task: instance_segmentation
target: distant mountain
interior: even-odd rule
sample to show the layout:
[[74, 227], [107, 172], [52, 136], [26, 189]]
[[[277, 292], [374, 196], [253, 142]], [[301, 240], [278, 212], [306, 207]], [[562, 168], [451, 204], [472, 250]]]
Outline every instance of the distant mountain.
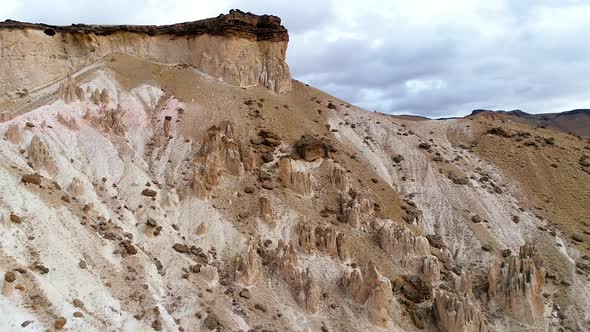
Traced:
[[509, 111], [499, 110], [495, 111], [491, 110], [476, 109], [466, 118], [483, 117], [494, 119], [511, 120], [527, 124], [551, 129], [586, 137], [590, 137], [590, 109], [576, 109], [569, 111], [558, 113], [531, 114], [518, 109]]

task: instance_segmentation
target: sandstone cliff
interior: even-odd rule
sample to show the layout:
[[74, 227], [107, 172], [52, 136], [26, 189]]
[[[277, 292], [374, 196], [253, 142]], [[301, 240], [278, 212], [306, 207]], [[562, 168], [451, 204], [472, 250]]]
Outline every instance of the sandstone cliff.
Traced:
[[[88, 25], [56, 26], [9, 21], [0, 22], [0, 101], [21, 97], [44, 85], [62, 79], [101, 58], [113, 53], [123, 53], [149, 60], [169, 64], [187, 64], [215, 78], [231, 84], [245, 87], [261, 85], [276, 92], [286, 92], [291, 90], [291, 79], [288, 66], [285, 61], [289, 33], [280, 23], [280, 18], [267, 15], [260, 16], [233, 10], [228, 14], [204, 20], [164, 26], [102, 26]], [[76, 95], [76, 91], [64, 89], [69, 100]]]

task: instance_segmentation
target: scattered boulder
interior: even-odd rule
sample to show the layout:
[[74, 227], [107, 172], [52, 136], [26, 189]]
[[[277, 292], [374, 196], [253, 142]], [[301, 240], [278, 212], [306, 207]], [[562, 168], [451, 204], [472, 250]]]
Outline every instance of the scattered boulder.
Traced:
[[398, 164], [405, 160], [403, 156], [399, 154], [392, 156], [393, 163], [394, 162]]
[[186, 254], [189, 253], [190, 250], [188, 246], [184, 244], [179, 243], [175, 243], [172, 248], [176, 251], [180, 253]]
[[295, 143], [295, 151], [305, 160], [309, 162], [313, 161], [317, 159], [327, 157], [329, 150], [328, 145], [321, 140], [316, 138], [311, 135], [304, 135]]
[[423, 142], [418, 145], [419, 148], [427, 150], [431, 149], [431, 144], [430, 144], [426, 142]]
[[8, 282], [14, 282], [16, 279], [16, 274], [13, 272], [10, 271], [5, 273], [5, 281]]
[[73, 300], [73, 305], [77, 308], [83, 308], [85, 307], [84, 303], [80, 300], [76, 298], [76, 299]]
[[239, 296], [246, 299], [250, 299], [251, 297], [250, 291], [246, 288], [242, 289], [239, 293]]
[[387, 220], [379, 231], [379, 241], [380, 247], [392, 257], [393, 261], [408, 270], [417, 275], [421, 275], [431, 284], [437, 282], [440, 278], [440, 269], [438, 259], [430, 254], [430, 249], [427, 237], [415, 235], [407, 226]]
[[11, 222], [18, 224], [22, 223], [22, 219], [20, 217], [13, 213], [11, 213], [9, 217]]
[[54, 323], [54, 328], [55, 326], [56, 330], [62, 330], [66, 324], [67, 323], [67, 319], [63, 317], [59, 317]]
[[74, 177], [71, 182], [67, 189], [70, 194], [74, 197], [78, 198], [83, 196], [85, 192], [85, 190], [84, 186], [82, 182], [79, 178], [75, 177]]
[[264, 305], [260, 303], [256, 303], [254, 307], [256, 309], [262, 312], [266, 313], [267, 311], [267, 307]]
[[583, 236], [579, 233], [576, 233], [572, 234], [571, 238], [576, 242], [584, 242], [584, 240]]
[[206, 328], [211, 331], [217, 329], [218, 325], [219, 327], [219, 322], [216, 315], [212, 313], [211, 313], [207, 315], [208, 316], [204, 319], [203, 323]]
[[281, 144], [281, 140], [280, 136], [268, 130], [260, 130], [258, 134], [262, 139], [261, 144], [270, 147], [275, 147]]
[[407, 275], [403, 277], [403, 284], [401, 288], [401, 291], [405, 298], [415, 303], [420, 303], [431, 299], [432, 295], [432, 287], [425, 279], [418, 275]]
[[204, 235], [207, 231], [207, 226], [204, 222], [200, 223], [198, 227], [197, 228], [196, 233], [199, 237], [200, 236]]
[[2, 295], [9, 297], [11, 296], [15, 288], [14, 283], [16, 280], [16, 275], [14, 272], [10, 271], [5, 273], [4, 277], [4, 281], [2, 289]]
[[149, 197], [156, 197], [157, 193], [156, 191], [148, 188], [146, 188], [140, 193], [144, 196]]
[[41, 183], [41, 177], [39, 174], [35, 173], [36, 174], [26, 174], [22, 176], [21, 181], [21, 182], [25, 184], [29, 184], [40, 185]]

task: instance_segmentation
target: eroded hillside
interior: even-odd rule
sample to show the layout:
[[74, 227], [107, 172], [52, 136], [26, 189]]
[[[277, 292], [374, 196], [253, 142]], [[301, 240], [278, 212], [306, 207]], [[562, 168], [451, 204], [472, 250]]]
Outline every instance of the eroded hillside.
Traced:
[[0, 124], [0, 271], [4, 277], [0, 302], [0, 329], [96, 331], [109, 330], [207, 331], [271, 330], [276, 331], [530, 331], [588, 330], [590, 326], [590, 227], [588, 218], [590, 197], [590, 142], [569, 135], [498, 120], [474, 119], [418, 121], [365, 111], [297, 81], [289, 81], [290, 92], [278, 93], [272, 84], [246, 88], [189, 63], [163, 63], [152, 58], [118, 52], [106, 54], [56, 80], [50, 78], [25, 94], [7, 96], [2, 108], [6, 121]]

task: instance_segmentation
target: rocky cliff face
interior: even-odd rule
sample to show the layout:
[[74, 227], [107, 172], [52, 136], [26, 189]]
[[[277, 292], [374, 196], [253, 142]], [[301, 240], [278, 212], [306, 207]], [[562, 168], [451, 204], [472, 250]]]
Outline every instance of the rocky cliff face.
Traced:
[[502, 309], [514, 319], [528, 323], [532, 323], [542, 315], [544, 307], [544, 301], [542, 293], [544, 289], [545, 281], [545, 273], [542, 259], [536, 250], [534, 243], [530, 242], [521, 247], [518, 256], [510, 256], [502, 260], [498, 260], [491, 265], [489, 271], [489, 285], [488, 294], [491, 300], [492, 306]]
[[[205, 20], [164, 26], [93, 26], [87, 25], [53, 26], [12, 21], [3, 21], [0, 26], [0, 101], [28, 94], [41, 86], [63, 78], [105, 56], [115, 53], [123, 53], [154, 61], [170, 64], [186, 64], [229, 84], [245, 87], [260, 85], [276, 92], [288, 92], [291, 88], [291, 79], [288, 66], [285, 62], [288, 39], [288, 32], [280, 23], [280, 18], [266, 15], [260, 16], [235, 10], [228, 14]], [[75, 91], [67, 91], [68, 98], [75, 96]]]
[[[276, 18], [235, 13], [203, 22], [166, 27], [54, 27], [7, 22], [0, 33], [21, 34], [17, 42], [30, 53], [0, 63], [1, 68], [37, 75], [33, 77], [0, 76], [2, 83], [31, 82], [62, 70], [59, 66], [44, 68], [39, 64], [83, 65], [87, 48], [55, 58], [40, 46], [39, 39], [72, 50], [72, 36], [107, 42], [106, 58], [88, 58], [89, 65], [42, 88], [13, 96], [0, 106], [0, 206], [0, 331], [62, 329], [76, 331], [442, 331], [446, 332], [531, 331], [584, 331], [590, 328], [589, 246], [590, 142], [572, 136], [494, 119], [415, 121], [362, 110], [294, 80], [291, 92], [280, 94], [265, 88], [247, 89], [221, 82], [190, 67], [161, 61], [200, 47], [189, 40], [203, 38], [248, 50], [287, 42]], [[144, 47], [161, 60], [135, 56]], [[107, 53], [111, 46], [128, 53]], [[249, 66], [247, 57], [236, 64]]]

